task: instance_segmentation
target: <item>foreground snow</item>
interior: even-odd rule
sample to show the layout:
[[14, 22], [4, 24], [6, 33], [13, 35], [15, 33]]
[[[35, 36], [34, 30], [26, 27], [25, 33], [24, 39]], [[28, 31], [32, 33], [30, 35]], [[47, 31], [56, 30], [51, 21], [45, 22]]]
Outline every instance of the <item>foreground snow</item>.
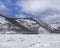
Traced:
[[60, 35], [55, 34], [57, 35], [49, 34], [38, 34], [34, 35], [32, 34], [33, 35], [29, 35], [25, 34], [27, 35], [23, 34], [0, 34], [0, 48], [60, 48]]

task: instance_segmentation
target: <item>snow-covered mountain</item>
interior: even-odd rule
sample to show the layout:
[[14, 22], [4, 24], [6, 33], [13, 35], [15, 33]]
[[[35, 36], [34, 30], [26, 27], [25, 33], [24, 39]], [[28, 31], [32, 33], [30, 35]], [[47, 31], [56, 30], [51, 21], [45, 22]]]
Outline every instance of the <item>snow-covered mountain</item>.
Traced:
[[51, 26], [58, 30], [60, 30], [60, 22], [54, 22], [49, 24], [51, 25]]
[[[33, 18], [35, 19], [29, 18], [9, 18], [2, 15], [0, 15], [0, 33], [10, 33], [10, 34], [14, 33], [27, 34], [25, 33], [30, 34], [34, 34], [39, 33], [37, 34], [42, 33], [57, 33], [57, 30], [56, 32], [55, 27], [58, 25], [52, 24], [51, 25], [51, 26], [48, 24], [44, 22], [43, 22], [40, 20]], [[58, 24], [57, 22], [56, 24]], [[53, 28], [53, 26], [54, 26], [54, 27]], [[59, 30], [59, 27], [58, 28]], [[59, 34], [59, 31], [58, 32]]]
[[36, 24], [36, 22], [30, 20], [17, 18], [8, 18], [2, 15], [0, 15], [0, 33], [38, 33], [38, 30], [39, 26], [40, 25]]
[[14, 24], [13, 26], [12, 22], [9, 21], [8, 18], [4, 17], [5, 16], [0, 15], [0, 33], [11, 33], [11, 32], [15, 33], [16, 31], [12, 28], [14, 28]]

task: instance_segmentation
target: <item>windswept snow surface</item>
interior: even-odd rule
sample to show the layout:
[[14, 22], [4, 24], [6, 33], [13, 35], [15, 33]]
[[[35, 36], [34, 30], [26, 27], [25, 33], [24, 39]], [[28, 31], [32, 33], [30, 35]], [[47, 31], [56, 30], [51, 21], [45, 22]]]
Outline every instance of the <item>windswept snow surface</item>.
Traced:
[[18, 34], [9, 34], [11, 35], [7, 34], [0, 34], [0, 48], [60, 48], [60, 35], [54, 34], [56, 35], [52, 34], [42, 34], [32, 35], [33, 34], [29, 35], [21, 34], [16, 35]]

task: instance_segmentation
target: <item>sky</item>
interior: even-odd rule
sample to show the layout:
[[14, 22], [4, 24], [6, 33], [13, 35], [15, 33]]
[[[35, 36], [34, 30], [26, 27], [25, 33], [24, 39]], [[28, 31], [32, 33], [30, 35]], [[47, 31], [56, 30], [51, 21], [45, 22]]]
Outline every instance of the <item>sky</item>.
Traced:
[[4, 15], [11, 18], [25, 18], [30, 17], [35, 18], [33, 17], [38, 18], [43, 21], [48, 23], [55, 22], [60, 22], [60, 0], [0, 0], [0, 14]]

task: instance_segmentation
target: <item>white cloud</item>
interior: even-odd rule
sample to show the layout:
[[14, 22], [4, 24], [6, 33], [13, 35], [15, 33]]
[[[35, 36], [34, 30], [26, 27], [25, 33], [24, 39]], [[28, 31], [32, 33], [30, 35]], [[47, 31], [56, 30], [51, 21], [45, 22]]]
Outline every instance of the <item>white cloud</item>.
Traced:
[[[55, 10], [54, 11], [60, 12], [60, 0], [20, 0], [22, 1], [18, 1], [16, 4], [21, 8], [21, 11], [32, 14], [32, 15], [37, 16], [41, 16], [42, 11], [43, 12], [47, 12], [45, 11], [49, 9], [51, 10]], [[42, 19], [47, 22], [60, 21], [60, 15], [53, 13], [52, 15], [48, 14], [50, 15], [44, 16], [46, 17]], [[60, 14], [60, 13], [59, 13], [59, 14]]]
[[26, 18], [26, 16], [22, 14], [16, 14], [16, 16], [15, 14], [16, 18]]
[[48, 9], [57, 10], [55, 11], [60, 11], [60, 0], [21, 0], [23, 1], [18, 1], [17, 4], [20, 8], [21, 6], [21, 10], [27, 13], [30, 13], [34, 15], [38, 15], [39, 13], [43, 12]]
[[49, 15], [44, 18], [45, 21], [51, 23], [49, 22], [60, 21], [60, 14], [52, 14], [54, 15]]

